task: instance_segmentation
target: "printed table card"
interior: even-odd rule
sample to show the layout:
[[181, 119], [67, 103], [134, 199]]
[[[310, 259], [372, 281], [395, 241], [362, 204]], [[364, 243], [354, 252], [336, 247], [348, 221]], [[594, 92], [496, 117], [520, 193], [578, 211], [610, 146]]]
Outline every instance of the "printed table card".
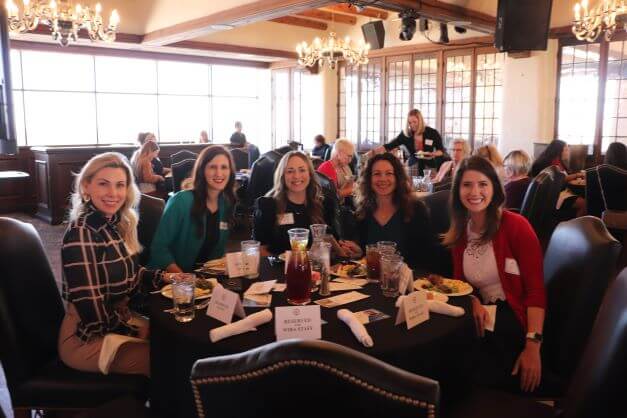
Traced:
[[402, 298], [402, 303], [398, 311], [395, 323], [397, 325], [403, 322], [406, 322], [408, 330], [421, 323], [429, 319], [429, 309], [428, 309], [426, 292], [416, 291]]
[[321, 327], [320, 306], [316, 305], [310, 305], [308, 306], [288, 306], [275, 308], [275, 330], [277, 341], [293, 338], [308, 339], [321, 339]]
[[353, 291], [342, 294], [324, 299], [316, 300], [315, 303], [328, 308], [331, 308], [346, 304], [363, 299], [370, 296], [356, 291]]
[[234, 312], [238, 316], [242, 318], [246, 316], [240, 299], [239, 294], [226, 289], [221, 285], [215, 287], [206, 312], [207, 315], [227, 324], [231, 323]]
[[267, 294], [271, 292], [277, 280], [268, 280], [270, 281], [257, 282], [253, 283], [246, 291], [243, 295], [258, 295]]
[[332, 292], [351, 290], [356, 290], [363, 289], [361, 288], [363, 287], [348, 283], [333, 282], [329, 282], [329, 290]]
[[226, 265], [227, 273], [230, 278], [241, 277], [245, 275], [252, 275], [258, 272], [258, 263], [253, 263], [249, 264], [245, 263], [245, 258], [241, 252], [235, 252], [231, 253], [226, 253]]
[[368, 309], [354, 313], [360, 322], [365, 325], [374, 322], [385, 319], [390, 318], [390, 316], [376, 309]]

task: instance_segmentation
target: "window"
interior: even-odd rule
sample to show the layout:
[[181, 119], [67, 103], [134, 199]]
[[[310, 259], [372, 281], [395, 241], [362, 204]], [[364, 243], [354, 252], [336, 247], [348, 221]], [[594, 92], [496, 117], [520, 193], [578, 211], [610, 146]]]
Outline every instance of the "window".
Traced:
[[497, 53], [477, 54], [475, 101], [474, 126], [475, 130], [474, 143], [476, 148], [483, 145], [492, 144], [498, 147], [498, 142], [501, 135], [503, 76], [503, 66], [504, 58], [503, 54]]
[[[162, 142], [196, 141], [201, 130], [207, 130], [216, 143], [228, 142], [235, 120], [242, 121], [248, 138], [263, 150], [268, 149], [270, 141], [269, 106], [269, 71], [260, 69], [178, 61], [22, 50], [11, 50], [11, 64], [18, 145], [62, 145], [134, 143], [138, 132], [153, 131]], [[61, 60], [64, 66], [53, 65]]]
[[388, 61], [387, 82], [387, 139], [395, 138], [405, 126], [410, 102], [410, 57], [405, 57], [397, 61], [393, 60]]
[[414, 97], [413, 99], [414, 107], [420, 110], [427, 125], [433, 127], [437, 126], [437, 77], [438, 73], [437, 68], [437, 59], [434, 57], [416, 57], [414, 61]]
[[288, 68], [283, 70], [273, 71], [273, 75], [272, 79], [273, 83], [273, 107], [273, 142], [275, 147], [279, 147], [288, 143], [291, 139], [290, 106], [290, 72]]
[[601, 151], [605, 152], [610, 143], [617, 141], [621, 142], [627, 145], [627, 42], [623, 41], [615, 41], [609, 43], [606, 87], [604, 111], [602, 141], [601, 146]]
[[339, 97], [339, 107], [338, 111], [339, 121], [339, 137], [345, 137], [356, 143], [358, 136], [358, 119], [359, 115], [358, 88], [358, 72], [352, 67], [347, 67], [343, 65], [340, 68], [340, 73], [339, 88], [340, 92]]
[[449, 144], [451, 140], [461, 138], [470, 141], [470, 117], [472, 66], [471, 65], [472, 55], [461, 55], [459, 56], [450, 56], [446, 58], [445, 79], [445, 87], [444, 128], [442, 134], [445, 144]]
[[382, 59], [371, 59], [369, 63], [361, 67], [360, 82], [361, 99], [360, 102], [360, 124], [358, 144], [358, 150], [368, 150], [382, 144], [381, 104], [382, 86]]

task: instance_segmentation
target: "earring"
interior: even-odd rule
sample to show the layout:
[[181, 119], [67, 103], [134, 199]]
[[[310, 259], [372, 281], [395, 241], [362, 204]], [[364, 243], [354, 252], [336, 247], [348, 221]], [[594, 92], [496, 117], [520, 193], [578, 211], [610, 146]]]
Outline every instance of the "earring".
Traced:
[[90, 200], [90, 196], [86, 194], [82, 197], [84, 203], [88, 203]]

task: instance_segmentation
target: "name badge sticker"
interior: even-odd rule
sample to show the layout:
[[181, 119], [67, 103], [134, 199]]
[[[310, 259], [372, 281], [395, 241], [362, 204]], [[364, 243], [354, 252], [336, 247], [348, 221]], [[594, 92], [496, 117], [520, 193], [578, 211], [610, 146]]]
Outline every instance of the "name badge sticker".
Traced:
[[229, 228], [228, 222], [220, 222], [219, 225], [219, 229], [222, 230], [228, 230]]
[[429, 139], [426, 139], [425, 141], [425, 145], [432, 146], [433, 144], [433, 140]]
[[506, 258], [505, 261], [505, 267], [504, 269], [507, 273], [520, 276], [520, 272], [519, 267], [516, 260], [512, 258]]
[[281, 214], [277, 215], [277, 221], [279, 225], [290, 225], [294, 224], [294, 218], [293, 213], [283, 213], [285, 214]]

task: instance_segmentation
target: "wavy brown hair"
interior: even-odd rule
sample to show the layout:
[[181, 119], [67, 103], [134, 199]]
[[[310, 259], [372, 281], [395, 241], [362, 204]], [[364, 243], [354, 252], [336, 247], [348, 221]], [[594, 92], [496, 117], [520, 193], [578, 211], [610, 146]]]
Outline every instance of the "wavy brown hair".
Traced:
[[226, 157], [229, 163], [230, 171], [229, 178], [226, 186], [221, 195], [225, 198], [228, 205], [227, 217], [229, 222], [232, 222], [233, 210], [236, 202], [236, 198], [234, 190], [235, 180], [235, 165], [229, 151], [221, 145], [212, 145], [203, 149], [197, 158], [192, 172], [192, 176], [186, 188], [192, 190], [194, 197], [194, 201], [190, 213], [197, 226], [197, 232], [198, 236], [202, 236], [203, 232], [202, 228], [203, 220], [207, 213], [206, 201], [208, 194], [207, 189], [208, 187], [205, 175], [205, 169], [208, 163], [212, 161], [216, 156], [222, 155]]
[[486, 228], [480, 238], [480, 243], [486, 243], [490, 241], [499, 229], [503, 206], [505, 201], [505, 193], [500, 179], [494, 167], [491, 162], [484, 158], [479, 156], [475, 156], [465, 159], [461, 162], [455, 174], [449, 202], [449, 211], [451, 218], [450, 228], [443, 236], [443, 244], [450, 247], [454, 246], [461, 240], [465, 233], [469, 215], [467, 208], [464, 206], [460, 198], [460, 193], [461, 183], [463, 176], [466, 171], [476, 171], [486, 176], [492, 184], [493, 188], [493, 196], [491, 201], [486, 210]]
[[306, 199], [305, 203], [306, 209], [306, 213], [312, 223], [325, 223], [322, 204], [323, 196], [321, 187], [318, 183], [312, 163], [308, 156], [300, 151], [290, 151], [283, 156], [278, 165], [274, 173], [274, 187], [265, 195], [273, 198], [276, 202], [277, 210], [277, 214], [285, 213], [287, 204], [287, 187], [285, 181], [285, 173], [288, 162], [292, 158], [299, 158], [307, 164], [310, 179], [306, 191]]
[[397, 157], [390, 153], [383, 153], [374, 156], [368, 160], [360, 175], [356, 200], [356, 215], [359, 220], [363, 220], [367, 216], [373, 213], [377, 208], [376, 194], [372, 189], [371, 181], [374, 164], [379, 161], [387, 161], [392, 165], [396, 181], [396, 186], [393, 194], [392, 201], [402, 211], [404, 222], [409, 221], [414, 212], [414, 201], [410, 184], [409, 179], [402, 164]]

